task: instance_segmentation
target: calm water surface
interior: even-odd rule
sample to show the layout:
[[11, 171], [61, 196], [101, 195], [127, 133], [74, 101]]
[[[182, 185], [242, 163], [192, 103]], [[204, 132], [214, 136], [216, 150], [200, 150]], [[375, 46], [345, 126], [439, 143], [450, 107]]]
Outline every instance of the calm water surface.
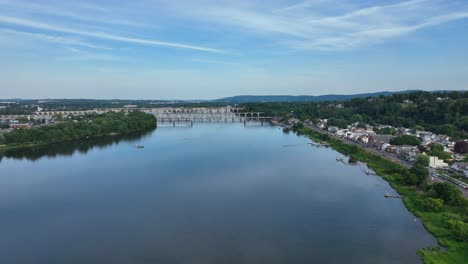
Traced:
[[[415, 252], [420, 248], [435, 245], [435, 241], [398, 199], [384, 199], [385, 192], [394, 192], [388, 184], [379, 177], [365, 175], [362, 165], [351, 166], [335, 161], [341, 155], [331, 149], [310, 147], [306, 138], [284, 133], [277, 127], [244, 126], [240, 124], [196, 124], [193, 128], [160, 128], [143, 136], [132, 135], [117, 139], [98, 139], [52, 146], [31, 151], [7, 153], [0, 161], [0, 263], [32, 263], [36, 264], [75, 263], [194, 263], [200, 264], [257, 263], [421, 263]], [[143, 144], [145, 149], [136, 149], [134, 144]]]

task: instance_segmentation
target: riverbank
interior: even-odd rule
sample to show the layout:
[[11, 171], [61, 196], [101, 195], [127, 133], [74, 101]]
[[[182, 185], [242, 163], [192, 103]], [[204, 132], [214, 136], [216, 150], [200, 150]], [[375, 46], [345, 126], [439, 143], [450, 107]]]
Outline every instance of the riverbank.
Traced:
[[94, 139], [106, 137], [111, 137], [128, 135], [133, 133], [140, 132], [145, 132], [153, 130], [151, 129], [142, 129], [138, 130], [134, 130], [118, 133], [111, 133], [82, 138], [65, 140], [60, 141], [48, 142], [40, 142], [30, 143], [18, 144], [4, 145], [0, 145], [0, 154], [1, 154], [7, 151], [21, 150], [24, 149], [36, 147], [41, 147], [49, 145], [61, 143], [72, 142], [81, 140], [86, 139]]
[[0, 151], [2, 151], [40, 146], [50, 144], [110, 135], [116, 135], [152, 129], [157, 126], [157, 121], [154, 115], [148, 114], [141, 112], [132, 112], [128, 113], [108, 113], [100, 115], [91, 115], [87, 117], [83, 117], [78, 120], [72, 120], [59, 123], [52, 125], [28, 129], [17, 129], [2, 135], [0, 142], [4, 142], [0, 146]]
[[423, 202], [427, 197], [424, 190], [413, 186], [408, 186], [404, 184], [401, 177], [408, 169], [402, 166], [355, 145], [351, 145], [322, 133], [313, 130], [306, 127], [301, 127], [296, 129], [297, 133], [307, 136], [311, 139], [320, 142], [325, 142], [335, 150], [367, 164], [367, 166], [376, 172], [380, 176], [390, 183], [390, 184], [403, 198], [404, 203], [408, 210], [420, 219], [427, 230], [437, 239], [440, 246], [445, 248], [445, 251], [438, 247], [429, 249], [421, 249], [418, 253], [426, 264], [445, 264], [468, 263], [468, 243], [457, 241], [455, 235], [449, 225], [449, 220], [454, 219], [459, 219], [466, 222], [468, 219], [468, 202], [465, 198], [459, 206], [451, 206], [445, 205], [440, 212], [429, 212], [423, 209]]

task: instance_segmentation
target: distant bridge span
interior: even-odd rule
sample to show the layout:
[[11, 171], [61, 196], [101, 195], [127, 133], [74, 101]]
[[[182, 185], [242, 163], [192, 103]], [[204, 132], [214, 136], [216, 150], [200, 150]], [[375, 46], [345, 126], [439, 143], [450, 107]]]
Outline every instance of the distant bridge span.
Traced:
[[101, 114], [111, 112], [121, 112], [140, 111], [155, 115], [159, 122], [163, 123], [168, 122], [241, 122], [257, 121], [262, 123], [271, 119], [270, 117], [266, 117], [260, 112], [242, 112], [243, 108], [226, 106], [228, 107], [187, 107], [189, 108], [181, 107], [142, 108], [105, 108], [85, 110], [59, 111], [37, 111], [30, 115], [6, 115], [0, 116], [0, 120], [12, 120], [20, 118], [33, 119], [51, 119], [57, 116], [83, 116], [89, 114]]

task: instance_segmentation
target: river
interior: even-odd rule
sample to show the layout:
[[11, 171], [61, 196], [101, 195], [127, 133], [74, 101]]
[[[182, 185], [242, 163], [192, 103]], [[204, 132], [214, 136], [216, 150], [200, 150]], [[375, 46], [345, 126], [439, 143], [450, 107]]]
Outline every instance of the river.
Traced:
[[[253, 124], [196, 124], [192, 127], [161, 127], [152, 132], [119, 137], [92, 139], [6, 153], [0, 159], [0, 263], [22, 264], [89, 263], [161, 263], [232, 264], [287, 263], [378, 263], [383, 264], [421, 263], [416, 253], [419, 248], [436, 245], [436, 241], [423, 227], [421, 222], [407, 210], [401, 200], [384, 198], [385, 193], [396, 193], [381, 177], [366, 175], [362, 166], [337, 162], [336, 157], [347, 158], [331, 149], [308, 146], [308, 139], [291, 133], [285, 135], [280, 128]], [[134, 148], [136, 144], [144, 145], [143, 149]]]

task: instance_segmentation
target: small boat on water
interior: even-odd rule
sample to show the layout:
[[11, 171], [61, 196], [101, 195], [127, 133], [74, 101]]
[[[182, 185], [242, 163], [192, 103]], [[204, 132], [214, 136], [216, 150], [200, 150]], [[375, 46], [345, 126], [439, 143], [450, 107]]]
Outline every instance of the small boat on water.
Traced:
[[387, 198], [398, 198], [402, 199], [403, 197], [404, 196], [398, 195], [392, 195], [388, 193], [385, 193], [384, 197]]
[[144, 148], [144, 146], [139, 144], [138, 145], [137, 143], [136, 148], [140, 148], [138, 149], [143, 148]]

